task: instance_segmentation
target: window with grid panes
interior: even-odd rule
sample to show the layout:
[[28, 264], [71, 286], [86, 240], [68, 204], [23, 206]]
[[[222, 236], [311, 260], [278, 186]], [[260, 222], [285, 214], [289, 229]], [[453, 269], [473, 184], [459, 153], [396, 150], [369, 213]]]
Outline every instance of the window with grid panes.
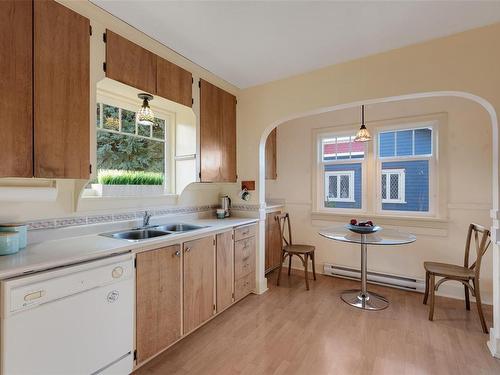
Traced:
[[331, 209], [362, 209], [362, 174], [365, 151], [365, 145], [362, 143], [354, 142], [354, 134], [344, 135], [328, 135], [322, 136], [320, 140], [321, 148], [320, 160], [323, 179], [323, 200], [324, 208]]
[[433, 148], [433, 127], [423, 127], [421, 128], [409, 128], [378, 132], [378, 148], [377, 153], [380, 181], [380, 207], [382, 211], [430, 212], [431, 168], [434, 157]]
[[143, 125], [136, 123], [136, 112], [104, 103], [97, 103], [97, 168], [98, 172], [103, 170], [136, 171], [152, 172], [162, 176], [165, 186], [167, 127], [167, 118], [155, 118], [153, 125]]

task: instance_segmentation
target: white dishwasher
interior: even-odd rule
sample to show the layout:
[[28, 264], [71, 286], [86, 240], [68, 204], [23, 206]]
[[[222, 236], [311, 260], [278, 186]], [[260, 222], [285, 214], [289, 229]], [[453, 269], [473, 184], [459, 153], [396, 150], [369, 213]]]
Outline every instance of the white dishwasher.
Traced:
[[126, 254], [11, 279], [2, 281], [1, 338], [1, 375], [51, 375], [130, 374], [133, 366], [133, 340], [135, 284], [134, 280], [135, 272], [132, 254]]

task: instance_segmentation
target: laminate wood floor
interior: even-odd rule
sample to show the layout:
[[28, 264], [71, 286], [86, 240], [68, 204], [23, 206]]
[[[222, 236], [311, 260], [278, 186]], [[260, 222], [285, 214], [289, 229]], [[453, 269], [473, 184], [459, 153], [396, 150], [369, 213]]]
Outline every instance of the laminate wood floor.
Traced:
[[[302, 274], [294, 274], [288, 279], [284, 268], [281, 287], [275, 287], [276, 272], [269, 278], [269, 291], [260, 296], [250, 295], [137, 371], [136, 375], [193, 374], [234, 374], [247, 375], [274, 374], [436, 374], [500, 374], [500, 360], [492, 358], [486, 346], [487, 335], [482, 333], [475, 304], [472, 304], [470, 313], [465, 310], [463, 301], [437, 297], [434, 323], [427, 320], [428, 307], [422, 304], [422, 294], [369, 285], [369, 289], [388, 297], [391, 305], [386, 310], [375, 312], [357, 310], [342, 302], [339, 297], [342, 290], [359, 287], [357, 282], [319, 275], [317, 282], [311, 281], [311, 290], [306, 292]], [[487, 305], [485, 313], [488, 326], [492, 326], [492, 309]]]

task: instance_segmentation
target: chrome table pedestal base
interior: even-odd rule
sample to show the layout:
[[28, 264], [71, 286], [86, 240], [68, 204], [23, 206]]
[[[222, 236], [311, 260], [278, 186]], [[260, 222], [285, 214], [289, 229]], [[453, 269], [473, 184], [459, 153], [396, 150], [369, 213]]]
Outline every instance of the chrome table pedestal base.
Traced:
[[357, 308], [368, 310], [382, 310], [388, 307], [389, 303], [386, 298], [382, 296], [372, 292], [366, 292], [364, 293], [360, 290], [348, 290], [341, 293], [341, 299], [348, 304]]
[[389, 303], [387, 299], [375, 293], [367, 291], [367, 252], [366, 235], [361, 233], [361, 290], [352, 290], [344, 291], [341, 296], [342, 300], [348, 304], [357, 308], [375, 311], [384, 309], [388, 307]]

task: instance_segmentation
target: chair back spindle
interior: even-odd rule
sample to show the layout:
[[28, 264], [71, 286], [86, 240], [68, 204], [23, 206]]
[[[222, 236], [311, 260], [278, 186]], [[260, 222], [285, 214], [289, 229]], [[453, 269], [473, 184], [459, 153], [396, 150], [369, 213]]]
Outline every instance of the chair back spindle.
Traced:
[[290, 218], [288, 213], [282, 213], [284, 214], [276, 215], [274, 220], [278, 221], [279, 225], [279, 229], [282, 246], [282, 248], [285, 248], [285, 246], [291, 246], [292, 244], [292, 236], [291, 229]]
[[[483, 256], [486, 252], [491, 243], [490, 231], [484, 227], [480, 225], [472, 223], [469, 227], [466, 243], [465, 249], [464, 266], [470, 269], [475, 271], [476, 278], [479, 278], [482, 259]], [[474, 246], [476, 259], [469, 267], [469, 262], [472, 242]]]

